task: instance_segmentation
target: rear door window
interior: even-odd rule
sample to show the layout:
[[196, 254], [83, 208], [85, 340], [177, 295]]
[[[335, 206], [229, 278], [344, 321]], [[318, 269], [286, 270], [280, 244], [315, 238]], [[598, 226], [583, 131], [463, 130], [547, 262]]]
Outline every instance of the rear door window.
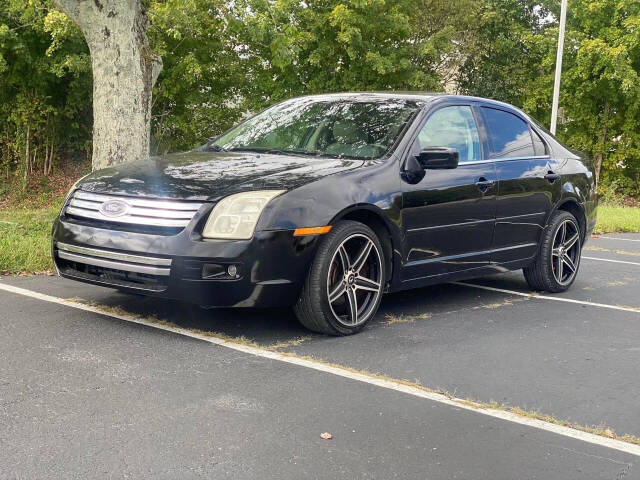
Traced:
[[483, 115], [486, 123], [491, 151], [491, 158], [531, 157], [536, 155], [532, 138], [528, 124], [517, 116], [505, 111], [488, 107], [482, 107]]

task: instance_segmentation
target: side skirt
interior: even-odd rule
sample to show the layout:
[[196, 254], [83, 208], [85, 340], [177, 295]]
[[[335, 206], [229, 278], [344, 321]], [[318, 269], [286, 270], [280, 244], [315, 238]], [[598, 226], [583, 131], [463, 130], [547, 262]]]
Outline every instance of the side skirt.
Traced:
[[518, 270], [531, 264], [536, 257], [534, 256], [527, 258], [509, 262], [499, 263], [492, 263], [486, 266], [448, 273], [413, 279], [395, 283], [389, 287], [388, 292], [394, 292], [424, 287], [426, 286], [455, 281], [466, 280], [502, 273], [509, 271]]

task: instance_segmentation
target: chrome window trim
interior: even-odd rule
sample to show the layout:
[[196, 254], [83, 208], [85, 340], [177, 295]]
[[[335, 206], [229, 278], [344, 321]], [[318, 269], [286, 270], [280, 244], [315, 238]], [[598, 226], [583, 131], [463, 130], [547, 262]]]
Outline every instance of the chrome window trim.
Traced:
[[59, 242], [55, 243], [59, 251], [62, 251], [113, 260], [136, 263], [147, 265], [164, 266], [171, 266], [173, 260], [171, 259], [141, 256], [99, 249], [77, 246]]
[[541, 159], [550, 158], [550, 156], [548, 155], [544, 155], [540, 156], [532, 156], [510, 157], [500, 157], [491, 159], [491, 160], [496, 161], [503, 161], [518, 160], [522, 160]]
[[552, 157], [549, 155], [545, 155], [543, 156], [534, 156], [516, 157], [512, 157], [498, 158], [482, 160], [466, 162], [460, 162], [459, 166], [467, 165], [484, 164], [495, 162], [501, 162], [523, 160], [550, 159]]

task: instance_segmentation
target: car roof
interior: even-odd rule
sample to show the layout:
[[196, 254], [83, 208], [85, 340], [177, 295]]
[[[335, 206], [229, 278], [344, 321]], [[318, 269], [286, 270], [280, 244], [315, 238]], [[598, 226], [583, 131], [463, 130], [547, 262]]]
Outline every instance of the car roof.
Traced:
[[338, 92], [336, 93], [332, 93], [308, 95], [297, 97], [298, 98], [325, 100], [338, 99], [348, 99], [363, 100], [375, 98], [382, 99], [396, 99], [419, 100], [425, 101], [436, 96], [442, 96], [442, 94], [433, 93], [411, 92]]
[[396, 99], [411, 100], [425, 102], [431, 102], [437, 100], [443, 101], [450, 100], [475, 101], [511, 109], [522, 113], [520, 109], [510, 104], [496, 100], [479, 97], [444, 93], [389, 91], [390, 92], [381, 91], [379, 92], [344, 92], [308, 95], [297, 97], [299, 99], [316, 99], [320, 100], [343, 99], [365, 100], [370, 99], [387, 99], [391, 100]]

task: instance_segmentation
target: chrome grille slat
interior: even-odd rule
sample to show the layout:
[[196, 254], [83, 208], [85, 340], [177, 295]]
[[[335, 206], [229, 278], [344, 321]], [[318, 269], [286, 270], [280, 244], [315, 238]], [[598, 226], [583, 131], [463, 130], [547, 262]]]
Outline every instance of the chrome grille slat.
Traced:
[[[77, 190], [74, 194], [65, 211], [66, 214], [75, 217], [117, 224], [139, 225], [153, 227], [185, 228], [202, 205], [198, 203], [144, 199], [91, 193]], [[103, 214], [100, 207], [103, 203], [115, 200], [123, 202], [129, 207], [125, 215], [111, 216]]]
[[[185, 219], [190, 220], [193, 216], [193, 212], [182, 210], [178, 211], [174, 210], [166, 210], [131, 207], [128, 212], [132, 216], [140, 216], [157, 218], [180, 219]], [[100, 203], [89, 202], [81, 200], [72, 199], [69, 205], [78, 209], [84, 209], [98, 212]]]
[[193, 216], [195, 212], [190, 211], [160, 210], [145, 208], [133, 207], [129, 210], [129, 214], [133, 216], [138, 216], [163, 218], [172, 219], [183, 219], [190, 220]]
[[98, 202], [92, 202], [81, 200], [74, 198], [70, 201], [70, 205], [75, 207], [98, 211], [99, 207], [102, 204]]
[[170, 276], [171, 259], [155, 257], [149, 257], [87, 247], [83, 247], [57, 242], [57, 256], [62, 259], [72, 261], [78, 263], [117, 270], [160, 276]]
[[169, 268], [156, 267], [141, 265], [137, 265], [103, 259], [86, 256], [62, 251], [58, 251], [58, 256], [63, 259], [95, 266], [111, 269], [162, 276], [167, 276], [171, 273]]
[[145, 207], [157, 209], [178, 210], [182, 210], [195, 211], [199, 209], [202, 203], [183, 202], [160, 200], [144, 199], [133, 197], [128, 197], [111, 195], [97, 194], [77, 190], [74, 195], [74, 197], [82, 200], [87, 200], [100, 203], [110, 200], [118, 199], [126, 202], [132, 206], [141, 207]]
[[100, 212], [81, 209], [77, 209], [73, 207], [68, 207], [66, 211], [69, 215], [116, 223], [124, 223], [138, 225], [142, 225], [164, 227], [184, 227], [188, 224], [190, 220], [169, 220], [157, 218], [133, 216], [127, 215], [119, 217], [113, 218], [102, 215]]
[[124, 253], [107, 250], [72, 245], [60, 242], [56, 242], [56, 247], [60, 250], [86, 255], [104, 258], [113, 260], [157, 266], [171, 266], [172, 260], [168, 258], [150, 257]]

